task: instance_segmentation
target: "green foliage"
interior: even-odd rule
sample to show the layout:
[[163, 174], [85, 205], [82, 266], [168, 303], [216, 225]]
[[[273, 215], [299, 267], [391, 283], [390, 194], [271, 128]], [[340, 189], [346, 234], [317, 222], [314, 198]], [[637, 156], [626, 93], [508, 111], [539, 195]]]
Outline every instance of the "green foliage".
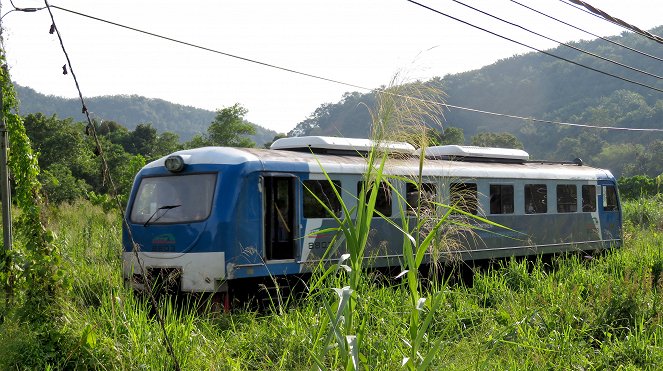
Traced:
[[598, 155], [594, 157], [593, 162], [598, 166], [610, 169], [613, 174], [620, 174], [624, 176], [634, 175], [637, 174], [638, 160], [644, 152], [644, 146], [636, 144], [614, 144], [616, 145], [605, 144]]
[[455, 127], [450, 127], [448, 126], [444, 128], [443, 132], [437, 135], [437, 140], [434, 140], [429, 144], [434, 145], [465, 145], [465, 138], [464, 134], [463, 129]]
[[663, 195], [657, 193], [656, 197], [647, 197], [643, 195], [633, 198], [628, 202], [624, 203], [623, 208], [623, 219], [625, 224], [645, 229], [654, 228], [663, 228], [663, 209], [660, 207], [663, 202]]
[[[438, 282], [436, 310], [420, 344], [421, 355], [432, 354], [428, 369], [657, 369], [663, 362], [663, 302], [660, 298], [663, 232], [627, 226], [625, 246], [587, 259], [581, 255], [505, 260], [493, 265], [461, 272], [472, 279]], [[85, 202], [51, 210], [56, 244], [61, 245], [65, 273], [72, 278], [72, 293], [63, 299], [61, 317], [52, 323], [59, 335], [53, 339], [56, 347], [44, 347], [40, 338], [41, 328], [10, 315], [0, 326], [0, 369], [171, 369], [172, 364], [162, 347], [163, 336], [148, 303], [124, 287], [121, 275], [120, 233], [121, 219]], [[340, 298], [331, 287], [338, 287], [346, 269], [342, 268], [319, 295], [308, 296], [287, 309], [256, 313], [239, 309], [230, 313], [212, 314], [175, 306], [166, 299], [158, 305], [182, 368], [187, 370], [230, 369], [311, 369], [318, 365], [313, 352], [320, 336], [332, 330], [325, 304], [334, 310]], [[411, 353], [410, 320], [413, 309], [405, 277], [383, 281], [366, 273], [362, 292], [353, 294], [357, 298], [353, 316], [365, 326], [361, 340], [360, 369], [401, 369], [404, 357]], [[345, 369], [347, 364], [336, 355], [333, 347], [320, 362], [322, 369]], [[422, 297], [428, 298], [418, 315], [428, 316], [432, 284], [421, 285]], [[448, 276], [456, 276], [451, 272], [464, 266], [446, 267]]]
[[[22, 253], [21, 270], [3, 270], [3, 281], [9, 277], [15, 282], [15, 301], [8, 297], [6, 303], [11, 305], [3, 310], [3, 315], [8, 312], [19, 317], [20, 321], [30, 323], [34, 331], [33, 336], [47, 359], [58, 354], [58, 345], [59, 333], [53, 323], [60, 314], [59, 304], [65, 293], [67, 288], [59, 250], [52, 233], [44, 227], [41, 200], [41, 184], [38, 179], [40, 171], [36, 155], [34, 154], [21, 117], [14, 112], [17, 107], [13, 87], [5, 70], [3, 70], [0, 84], [3, 94], [3, 118], [6, 122], [10, 144], [8, 163], [10, 170], [14, 177], [14, 200], [21, 211], [14, 225], [14, 248]], [[12, 261], [7, 267], [15, 267]]]
[[70, 168], [63, 164], [59, 163], [55, 163], [50, 166], [41, 172], [39, 179], [42, 184], [42, 189], [47, 198], [48, 203], [59, 204], [65, 202], [71, 203], [85, 196], [86, 192], [91, 188], [86, 182], [73, 176]]
[[643, 151], [639, 153], [636, 159], [633, 163], [635, 174], [645, 174], [652, 177], [655, 177], [661, 174], [661, 168], [660, 164], [663, 163], [663, 140], [656, 140], [648, 144]]
[[276, 135], [275, 135], [273, 139], [271, 141], [267, 142], [263, 145], [264, 148], [269, 149], [273, 143], [274, 142], [279, 139], [288, 137], [286, 136], [288, 135], [284, 133], [280, 133]]
[[244, 117], [248, 111], [237, 102], [235, 105], [218, 110], [213, 121], [207, 130], [207, 134], [203, 138], [206, 145], [218, 146], [241, 147], [254, 147], [255, 143], [247, 136], [255, 134], [255, 128], [244, 120]]
[[637, 175], [630, 177], [620, 177], [618, 180], [618, 184], [620, 195], [623, 199], [632, 200], [644, 197], [649, 197], [657, 195], [662, 189], [659, 181], [660, 177], [654, 178], [644, 175]]
[[524, 149], [522, 142], [519, 141], [515, 135], [508, 133], [502, 133], [482, 132], [472, 137], [471, 142], [473, 146], [506, 148], [519, 149]]
[[[98, 132], [102, 135], [106, 135], [101, 128], [107, 123], [122, 123], [122, 130], [134, 130], [139, 124], [151, 123], [161, 133], [169, 132], [176, 135], [184, 141], [188, 141], [198, 134], [205, 132], [209, 123], [213, 120], [216, 112], [172, 103], [159, 99], [152, 99], [135, 95], [116, 95], [112, 96], [90, 97], [85, 99], [88, 107], [94, 107], [94, 117], [102, 120]], [[41, 94], [30, 88], [17, 85], [16, 87], [20, 104], [20, 110], [23, 114], [40, 113], [65, 118], [73, 118], [77, 119], [81, 117], [79, 98], [65, 98]], [[250, 136], [258, 145], [267, 142], [274, 136], [276, 132], [254, 124], [257, 134]]]

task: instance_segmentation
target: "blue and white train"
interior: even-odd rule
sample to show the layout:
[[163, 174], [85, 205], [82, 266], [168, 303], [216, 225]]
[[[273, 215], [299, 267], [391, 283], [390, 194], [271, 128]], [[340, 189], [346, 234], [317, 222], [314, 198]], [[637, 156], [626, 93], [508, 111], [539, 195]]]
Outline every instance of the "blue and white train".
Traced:
[[[370, 140], [324, 137], [279, 138], [269, 149], [210, 147], [179, 151], [148, 164], [137, 174], [127, 207], [123, 235], [125, 280], [137, 289], [143, 289], [144, 275], [168, 274], [181, 292], [220, 293], [225, 295], [247, 279], [306, 274], [323, 256], [335, 235], [317, 232], [336, 225], [317, 199], [325, 200], [327, 206], [339, 216], [342, 211], [325, 171], [350, 210], [356, 202], [368, 164], [362, 155], [374, 145]], [[484, 259], [581, 250], [597, 250], [620, 246], [622, 242], [621, 213], [616, 180], [609, 171], [587, 166], [578, 161], [568, 163], [531, 161], [525, 151], [459, 146], [426, 147], [421, 187], [399, 179], [418, 175], [420, 154], [407, 143], [388, 143], [382, 148], [394, 153], [387, 161], [385, 173], [396, 176], [389, 183], [413, 205], [418, 195], [425, 194], [437, 203], [421, 203], [439, 213], [440, 204], [453, 205], [511, 229], [506, 230], [485, 222], [453, 248], [461, 259]], [[402, 233], [376, 214], [366, 252], [374, 266], [399, 266], [402, 255]], [[400, 209], [390, 187], [380, 187], [375, 209], [399, 225]]]

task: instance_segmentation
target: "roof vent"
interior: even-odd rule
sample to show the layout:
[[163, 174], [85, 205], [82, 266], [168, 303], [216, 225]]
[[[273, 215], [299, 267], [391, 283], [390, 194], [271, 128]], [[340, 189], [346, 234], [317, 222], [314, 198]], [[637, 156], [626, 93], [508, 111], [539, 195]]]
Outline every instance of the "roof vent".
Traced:
[[368, 152], [374, 148], [384, 150], [390, 153], [414, 154], [415, 148], [411, 145], [404, 142], [378, 142], [368, 139], [319, 136], [305, 136], [299, 137], [282, 138], [274, 141], [270, 148], [280, 150], [301, 150], [318, 152], [337, 153], [357, 153]]
[[[470, 146], [447, 145], [443, 146], [435, 146], [424, 148], [426, 158], [439, 158], [460, 160], [487, 161], [495, 161], [524, 162], [529, 160], [529, 154], [523, 150], [515, 149], [484, 147]], [[422, 148], [417, 153], [421, 155]]]

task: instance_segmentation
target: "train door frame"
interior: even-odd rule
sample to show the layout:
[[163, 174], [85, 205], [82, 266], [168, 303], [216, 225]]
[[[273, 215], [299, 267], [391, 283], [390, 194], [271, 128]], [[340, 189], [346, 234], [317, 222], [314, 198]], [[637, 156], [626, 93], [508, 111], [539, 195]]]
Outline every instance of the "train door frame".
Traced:
[[263, 186], [263, 199], [262, 203], [263, 213], [263, 249], [265, 259], [269, 261], [278, 260], [292, 260], [296, 259], [298, 252], [297, 238], [299, 226], [297, 217], [298, 209], [296, 188], [298, 179], [295, 175], [286, 173], [268, 173], [261, 176], [261, 182]]
[[[618, 188], [615, 182], [600, 180], [597, 183], [598, 187], [597, 192], [598, 193], [597, 208], [600, 211], [599, 214], [601, 229], [601, 239], [606, 243], [613, 243], [622, 239], [622, 229], [616, 226], [622, 226], [622, 210], [621, 201], [618, 192]], [[616, 201], [615, 209], [606, 210], [606, 188], [611, 186], [615, 193]], [[614, 235], [616, 231], [618, 235]]]

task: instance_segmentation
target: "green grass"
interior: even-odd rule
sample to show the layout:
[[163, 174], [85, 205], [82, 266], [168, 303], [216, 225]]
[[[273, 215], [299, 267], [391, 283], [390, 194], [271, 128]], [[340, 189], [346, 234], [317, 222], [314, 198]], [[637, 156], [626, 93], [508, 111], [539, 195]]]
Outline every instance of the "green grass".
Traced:
[[[661, 297], [663, 286], [663, 232], [630, 223], [627, 229], [625, 246], [588, 259], [578, 255], [529, 260], [521, 259], [505, 260], [475, 272], [472, 284], [463, 281], [419, 287], [421, 296], [440, 300], [418, 345], [421, 357], [432, 353], [431, 369], [656, 369], [663, 365], [663, 307]], [[161, 328], [150, 311], [149, 303], [133, 295], [121, 282], [120, 220], [86, 203], [59, 208], [51, 218], [72, 291], [60, 303], [58, 320], [51, 324], [58, 335], [51, 339], [43, 340], [43, 330], [21, 322], [18, 311], [12, 312], [0, 326], [0, 369], [171, 369], [172, 361], [165, 350]], [[324, 342], [331, 330], [328, 309], [335, 310], [338, 297], [333, 288], [347, 282], [343, 276], [331, 275], [314, 295], [296, 305], [265, 313], [242, 311], [221, 314], [201, 313], [161, 300], [159, 310], [165, 320], [165, 326], [182, 369], [195, 370], [310, 369], [316, 366], [315, 356], [325, 354], [319, 361], [324, 368], [339, 369], [348, 366], [337, 341]], [[406, 280], [376, 280], [366, 273], [353, 307], [353, 319], [361, 328], [361, 346], [358, 358], [360, 368], [389, 370], [401, 368], [404, 357], [411, 357], [412, 311], [411, 292]], [[424, 307], [421, 312], [424, 318], [431, 307]], [[320, 346], [330, 347], [322, 353]]]

